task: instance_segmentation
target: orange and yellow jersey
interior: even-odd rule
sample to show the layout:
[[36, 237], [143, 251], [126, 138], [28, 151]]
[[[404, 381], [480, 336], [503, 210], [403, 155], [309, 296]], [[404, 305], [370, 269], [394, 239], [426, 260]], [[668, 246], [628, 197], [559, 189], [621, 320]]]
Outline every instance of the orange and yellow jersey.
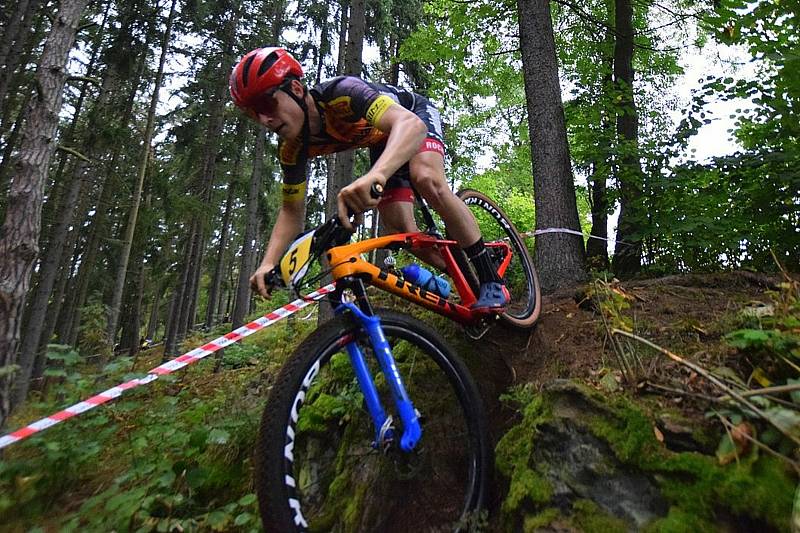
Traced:
[[282, 194], [284, 201], [304, 200], [306, 193], [307, 158], [338, 152], [354, 148], [376, 146], [385, 142], [388, 136], [376, 126], [385, 111], [395, 103], [412, 110], [417, 97], [414, 93], [388, 85], [367, 82], [357, 77], [343, 76], [323, 82], [310, 90], [321, 117], [321, 134], [311, 136], [307, 150], [303, 150], [302, 138], [281, 142], [279, 146], [279, 156], [283, 174]]

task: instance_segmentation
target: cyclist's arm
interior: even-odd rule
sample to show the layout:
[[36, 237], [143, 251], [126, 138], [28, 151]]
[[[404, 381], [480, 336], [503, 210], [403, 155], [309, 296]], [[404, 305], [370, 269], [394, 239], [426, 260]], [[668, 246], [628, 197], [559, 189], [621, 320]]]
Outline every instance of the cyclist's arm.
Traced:
[[377, 206], [378, 200], [371, 197], [370, 189], [375, 182], [384, 186], [389, 177], [414, 156], [427, 135], [427, 128], [419, 117], [399, 105], [392, 103], [375, 122], [376, 127], [388, 134], [386, 145], [380, 157], [366, 174], [342, 189], [337, 197], [337, 206], [341, 222], [345, 228], [352, 230], [352, 225], [345, 215], [349, 210], [360, 215], [356, 217], [356, 225], [361, 222], [361, 213]]
[[421, 119], [413, 113], [399, 105], [393, 104], [385, 111], [376, 122], [377, 128], [388, 134], [388, 138], [385, 149], [368, 173], [382, 180], [381, 186], [403, 165], [409, 161], [417, 152], [420, 146], [427, 136], [427, 128]]
[[262, 296], [267, 297], [269, 296], [264, 277], [277, 265], [286, 249], [296, 235], [301, 232], [304, 226], [305, 204], [304, 199], [288, 201], [284, 200], [278, 214], [263, 258], [259, 267], [250, 279], [250, 283], [253, 290]]

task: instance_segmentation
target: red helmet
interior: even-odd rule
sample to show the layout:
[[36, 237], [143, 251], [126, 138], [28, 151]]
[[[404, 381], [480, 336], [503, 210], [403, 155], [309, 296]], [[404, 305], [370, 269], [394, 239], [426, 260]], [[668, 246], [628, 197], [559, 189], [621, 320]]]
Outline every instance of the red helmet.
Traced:
[[303, 70], [299, 62], [289, 53], [285, 49], [277, 47], [266, 47], [253, 50], [244, 56], [233, 69], [229, 81], [229, 88], [232, 99], [237, 106], [246, 108], [251, 106], [262, 95], [268, 90], [278, 87], [291, 76], [300, 79], [303, 75]]

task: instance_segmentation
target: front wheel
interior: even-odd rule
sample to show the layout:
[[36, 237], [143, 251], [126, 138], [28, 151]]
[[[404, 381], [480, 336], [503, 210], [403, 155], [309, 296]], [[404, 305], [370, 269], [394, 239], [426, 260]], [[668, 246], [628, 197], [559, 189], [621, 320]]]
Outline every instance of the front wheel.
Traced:
[[528, 328], [534, 325], [539, 316], [541, 308], [541, 293], [538, 277], [525, 242], [507, 215], [494, 201], [479, 191], [471, 189], [463, 189], [456, 194], [468, 207], [475, 217], [484, 241], [490, 252], [494, 254], [497, 263], [502, 262], [502, 247], [496, 244], [504, 243], [510, 246], [512, 253], [511, 261], [503, 275], [503, 279], [512, 298], [501, 317], [506, 323], [519, 328]]
[[349, 314], [337, 316], [310, 335], [296, 350], [281, 371], [263, 414], [256, 456], [256, 486], [264, 529], [283, 533], [298, 531], [447, 531], [467, 529], [479, 519], [491, 467], [491, 457], [482, 402], [468, 370], [434, 330], [413, 318], [381, 309], [378, 314], [407, 391], [420, 415], [423, 435], [415, 450], [406, 454], [396, 444], [374, 449], [375, 431], [344, 346], [357, 341], [369, 364], [385, 410], [393, 416], [398, 434], [403, 430], [384, 377], [380, 374], [366, 334]]

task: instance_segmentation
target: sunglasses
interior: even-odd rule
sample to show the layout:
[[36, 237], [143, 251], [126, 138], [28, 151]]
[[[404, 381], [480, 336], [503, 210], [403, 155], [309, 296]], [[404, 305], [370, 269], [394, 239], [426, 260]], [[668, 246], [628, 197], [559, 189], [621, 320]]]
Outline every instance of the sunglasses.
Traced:
[[275, 97], [276, 92], [282, 88], [279, 86], [264, 92], [253, 99], [249, 104], [247, 110], [251, 116], [264, 115], [272, 115], [276, 111], [278, 104], [277, 100]]

